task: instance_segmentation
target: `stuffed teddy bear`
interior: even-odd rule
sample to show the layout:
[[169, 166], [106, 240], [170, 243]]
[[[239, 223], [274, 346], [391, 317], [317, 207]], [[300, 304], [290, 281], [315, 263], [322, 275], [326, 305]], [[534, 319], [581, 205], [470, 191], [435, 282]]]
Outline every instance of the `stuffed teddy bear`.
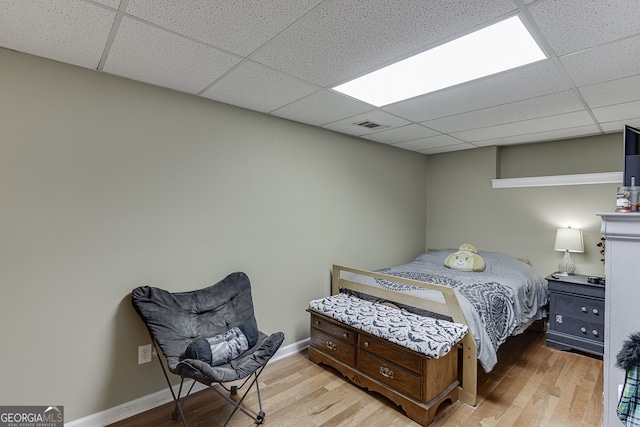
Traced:
[[445, 258], [444, 264], [446, 267], [462, 271], [469, 271], [480, 272], [485, 270], [485, 263], [482, 257], [478, 253], [475, 247], [469, 244], [462, 244], [457, 252], [452, 253]]

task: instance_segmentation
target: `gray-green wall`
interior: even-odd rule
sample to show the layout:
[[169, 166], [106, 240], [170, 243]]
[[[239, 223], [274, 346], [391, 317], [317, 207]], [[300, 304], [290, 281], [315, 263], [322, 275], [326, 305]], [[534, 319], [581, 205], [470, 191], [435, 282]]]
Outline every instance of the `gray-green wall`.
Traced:
[[164, 387], [158, 362], [137, 366], [137, 346], [150, 342], [143, 325], [131, 307], [129, 293], [137, 285], [148, 284], [172, 290], [189, 290], [211, 284], [233, 271], [245, 271], [252, 280], [257, 319], [264, 332], [284, 331], [287, 345], [308, 338], [307, 301], [329, 295], [332, 263], [369, 267], [409, 261], [424, 248], [426, 231], [426, 160], [425, 156], [114, 77], [0, 49], [0, 243], [2, 379], [1, 404], [64, 405], [66, 422], [154, 393]]
[[585, 169], [587, 163], [620, 162], [620, 139], [603, 137], [576, 141], [589, 144], [589, 150], [575, 152], [569, 148], [575, 141], [483, 149], [425, 156], [59, 63], [0, 49], [0, 131], [0, 283], [3, 293], [0, 304], [3, 373], [2, 404], [64, 404], [67, 422], [161, 390], [164, 385], [157, 363], [137, 366], [137, 346], [149, 342], [146, 332], [130, 305], [129, 293], [137, 285], [148, 284], [174, 290], [188, 290], [210, 284], [232, 271], [243, 270], [252, 278], [257, 317], [263, 331], [284, 330], [287, 345], [308, 338], [307, 302], [329, 294], [330, 267], [334, 262], [362, 268], [380, 268], [408, 261], [428, 247], [452, 247], [468, 241], [485, 250], [496, 250], [530, 258], [542, 275], [553, 271], [562, 255], [552, 248], [556, 227], [568, 225], [584, 227], [587, 253], [572, 256], [580, 273], [602, 274], [595, 243], [599, 237], [599, 222], [593, 212], [613, 210], [616, 184], [522, 189], [491, 189], [491, 179], [533, 167], [531, 175], [560, 174], [544, 165], [529, 165], [531, 156], [549, 159], [568, 151], [566, 173], [599, 172]]
[[456, 246], [463, 243], [470, 243], [480, 250], [498, 251], [529, 259], [540, 274], [545, 276], [557, 270], [557, 266], [563, 255], [553, 250], [556, 229], [569, 226], [583, 229], [585, 253], [571, 253], [578, 274], [603, 275], [604, 269], [597, 244], [600, 240], [600, 218], [594, 213], [615, 211], [617, 184], [604, 184], [515, 188], [492, 188], [492, 179], [529, 177], [622, 171], [622, 133], [607, 135], [534, 144], [517, 145], [500, 148], [492, 147], [428, 156], [427, 223], [427, 246], [433, 248]]

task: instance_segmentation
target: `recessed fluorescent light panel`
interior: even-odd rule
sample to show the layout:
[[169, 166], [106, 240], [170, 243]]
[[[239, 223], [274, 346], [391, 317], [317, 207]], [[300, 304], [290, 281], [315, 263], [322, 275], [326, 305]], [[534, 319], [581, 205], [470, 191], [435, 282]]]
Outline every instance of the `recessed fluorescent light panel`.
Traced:
[[378, 107], [428, 93], [545, 59], [547, 58], [517, 15], [505, 20], [434, 48], [333, 88], [334, 90]]

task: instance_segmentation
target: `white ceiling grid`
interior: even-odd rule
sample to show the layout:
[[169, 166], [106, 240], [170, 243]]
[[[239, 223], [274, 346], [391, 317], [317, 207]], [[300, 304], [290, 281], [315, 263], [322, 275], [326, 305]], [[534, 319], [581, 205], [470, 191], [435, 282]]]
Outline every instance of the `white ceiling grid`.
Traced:
[[[621, 131], [625, 123], [640, 127], [640, 9], [636, 0], [262, 0], [0, 0], [0, 47], [11, 49], [167, 88], [417, 152], [429, 154], [488, 146], [544, 141]], [[334, 92], [331, 87], [518, 13], [532, 31], [549, 58], [533, 64], [379, 108]], [[354, 125], [365, 120], [381, 125], [371, 128]]]

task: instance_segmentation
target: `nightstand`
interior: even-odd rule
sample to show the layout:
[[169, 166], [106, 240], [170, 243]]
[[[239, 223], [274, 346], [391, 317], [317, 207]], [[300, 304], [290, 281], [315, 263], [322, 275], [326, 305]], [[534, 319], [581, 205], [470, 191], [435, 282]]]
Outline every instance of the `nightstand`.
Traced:
[[602, 356], [604, 352], [604, 313], [605, 285], [598, 283], [589, 283], [588, 276], [573, 274], [566, 276], [557, 276], [553, 274], [547, 277], [550, 298], [549, 309], [549, 328], [547, 332], [547, 345], [559, 348], [563, 350], [579, 350], [593, 355]]

